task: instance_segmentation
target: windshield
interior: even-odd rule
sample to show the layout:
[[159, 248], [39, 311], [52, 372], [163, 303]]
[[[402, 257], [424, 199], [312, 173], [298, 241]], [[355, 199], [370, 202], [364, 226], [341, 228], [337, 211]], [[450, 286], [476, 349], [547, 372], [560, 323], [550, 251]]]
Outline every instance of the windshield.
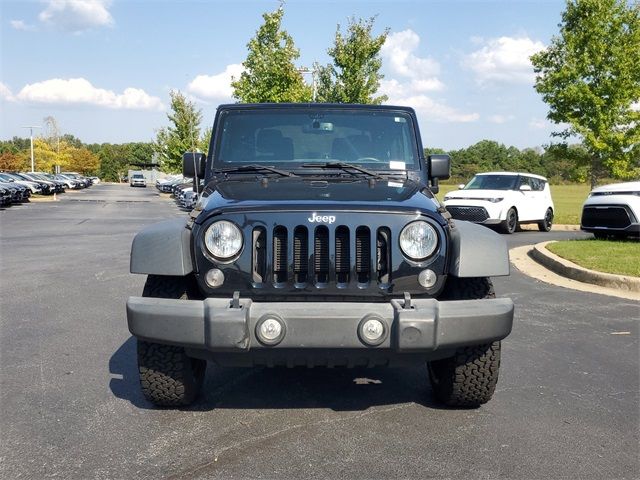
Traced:
[[395, 170], [420, 169], [413, 127], [410, 115], [405, 112], [318, 108], [313, 110], [271, 109], [228, 111], [221, 114], [214, 169], [237, 167], [245, 164], [266, 165], [288, 170], [302, 168], [303, 164], [325, 164], [329, 161], [340, 161], [377, 170]]
[[518, 175], [476, 175], [464, 188], [464, 190], [515, 190], [518, 179]]
[[132, 178], [137, 179], [141, 179], [145, 177], [141, 174], [134, 174], [133, 173]]

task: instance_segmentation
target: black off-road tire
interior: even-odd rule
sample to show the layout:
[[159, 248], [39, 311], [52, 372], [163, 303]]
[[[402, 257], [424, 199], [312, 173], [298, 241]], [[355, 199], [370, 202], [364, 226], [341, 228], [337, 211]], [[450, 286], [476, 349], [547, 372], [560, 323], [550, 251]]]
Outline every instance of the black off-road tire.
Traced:
[[505, 220], [500, 224], [500, 228], [503, 233], [510, 234], [514, 233], [518, 228], [518, 216], [517, 211], [515, 207], [511, 207], [508, 211]]
[[553, 222], [553, 210], [550, 208], [548, 208], [542, 221], [538, 222], [538, 225], [539, 231], [548, 232], [551, 230]]
[[[180, 347], [138, 340], [137, 345], [137, 352], [139, 375], [142, 392], [147, 400], [158, 406], [181, 406], [188, 405], [194, 401], [201, 389], [206, 369], [206, 361], [187, 356], [184, 348]], [[200, 298], [194, 277], [181, 277], [148, 275], [143, 292], [143, 297], [182, 299]]]
[[[448, 406], [457, 407], [475, 408], [487, 402], [492, 398], [498, 379], [500, 363], [500, 341], [490, 343], [459, 348], [452, 357], [428, 362], [428, 371], [434, 393], [438, 400]], [[443, 300], [455, 300], [495, 298], [493, 286], [489, 278], [466, 278], [448, 277], [444, 293], [439, 298]]]
[[196, 279], [191, 275], [185, 277], [179, 276], [148, 275], [143, 290], [142, 296], [156, 298], [183, 299], [203, 299], [198, 289]]
[[138, 340], [138, 363], [141, 388], [146, 399], [158, 406], [183, 406], [191, 404], [195, 399], [201, 388], [206, 368], [206, 361], [188, 357], [182, 347], [166, 345]]

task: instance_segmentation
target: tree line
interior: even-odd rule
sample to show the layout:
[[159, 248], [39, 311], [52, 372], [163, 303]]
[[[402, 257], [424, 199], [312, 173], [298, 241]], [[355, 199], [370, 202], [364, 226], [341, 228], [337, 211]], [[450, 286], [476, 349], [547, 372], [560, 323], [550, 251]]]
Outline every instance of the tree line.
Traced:
[[[588, 180], [590, 158], [586, 149], [578, 144], [568, 147], [557, 146], [520, 149], [491, 140], [483, 140], [465, 148], [446, 151], [440, 148], [425, 148], [425, 155], [436, 153], [449, 153], [452, 159], [452, 182], [467, 182], [475, 173], [489, 171], [520, 171], [544, 175], [553, 183], [584, 182]], [[152, 142], [86, 144], [72, 135], [62, 135], [56, 142], [42, 138], [34, 139], [34, 155], [36, 159], [36, 170], [41, 171], [52, 172], [55, 165], [60, 165], [63, 171], [74, 171], [87, 175], [95, 175], [106, 181], [120, 181], [127, 172], [138, 165], [149, 164], [155, 153], [157, 146]], [[30, 139], [15, 137], [10, 140], [0, 141], [0, 171], [30, 171]], [[181, 168], [180, 162], [176, 162], [169, 168], [165, 161], [164, 170], [170, 173], [180, 172]], [[206, 148], [202, 143], [211, 132], [208, 128], [200, 137], [200, 147], [206, 152]], [[180, 151], [182, 147], [175, 147]]]
[[[66, 134], [56, 138], [38, 137], [34, 139], [34, 151], [35, 167], [36, 171], [54, 172], [55, 166], [60, 166], [62, 171], [73, 171], [86, 175], [97, 176], [106, 181], [118, 182], [127, 174], [129, 169], [138, 164], [148, 164], [154, 156], [153, 144], [149, 142], [136, 142], [120, 144], [103, 143], [99, 144], [87, 144], [71, 134]], [[30, 138], [14, 137], [10, 140], [0, 141], [0, 171], [29, 171], [31, 167]]]

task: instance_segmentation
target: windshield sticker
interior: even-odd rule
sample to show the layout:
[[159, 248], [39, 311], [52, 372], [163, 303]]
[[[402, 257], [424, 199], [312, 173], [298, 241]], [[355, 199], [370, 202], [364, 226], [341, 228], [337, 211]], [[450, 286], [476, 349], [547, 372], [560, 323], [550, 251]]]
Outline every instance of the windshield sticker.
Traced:
[[389, 164], [389, 168], [392, 170], [404, 170], [406, 169], [406, 165], [405, 162], [401, 161], [390, 161]]
[[388, 187], [392, 187], [399, 188], [403, 187], [403, 185], [402, 183], [389, 181], [387, 184]]

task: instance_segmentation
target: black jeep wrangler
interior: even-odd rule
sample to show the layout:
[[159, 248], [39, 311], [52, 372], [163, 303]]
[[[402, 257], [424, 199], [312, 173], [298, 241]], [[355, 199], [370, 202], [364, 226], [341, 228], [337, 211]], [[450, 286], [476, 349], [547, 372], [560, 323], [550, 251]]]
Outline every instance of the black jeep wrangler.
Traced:
[[415, 112], [409, 107], [319, 104], [237, 104], [218, 107], [208, 155], [187, 152], [183, 159], [184, 175], [205, 181], [198, 203], [188, 218], [170, 220], [147, 227], [133, 239], [130, 272], [148, 275], [142, 297], [130, 297], [127, 302], [128, 326], [138, 342], [138, 362], [141, 388], [148, 401], [165, 406], [190, 404], [199, 392], [208, 360], [223, 366], [376, 366], [426, 362], [435, 396], [446, 405], [474, 407], [489, 401], [496, 387], [500, 360], [500, 341], [511, 332], [514, 308], [511, 299], [496, 299], [489, 277], [509, 275], [508, 254], [504, 240], [491, 230], [463, 221], [454, 221], [434, 196], [440, 179], [449, 178], [450, 162], [448, 155], [424, 156]]

